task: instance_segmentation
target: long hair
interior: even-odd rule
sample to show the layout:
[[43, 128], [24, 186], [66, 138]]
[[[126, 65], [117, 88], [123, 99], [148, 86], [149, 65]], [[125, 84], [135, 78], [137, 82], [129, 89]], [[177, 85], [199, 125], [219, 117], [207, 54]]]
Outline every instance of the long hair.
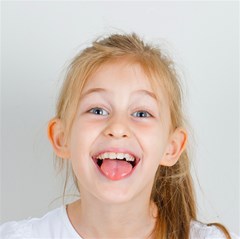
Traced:
[[[189, 125], [183, 111], [183, 95], [179, 77], [175, 69], [173, 61], [162, 52], [160, 48], [154, 45], [147, 44], [134, 33], [130, 34], [114, 34], [104, 38], [100, 38], [94, 41], [91, 46], [84, 50], [74, 58], [70, 65], [58, 99], [56, 110], [56, 117], [63, 121], [67, 137], [69, 136], [71, 128], [77, 109], [81, 92], [90, 75], [94, 73], [102, 64], [115, 59], [124, 57], [131, 62], [140, 64], [147, 76], [157, 96], [159, 95], [157, 89], [162, 86], [167, 94], [167, 99], [169, 104], [171, 119], [171, 129], [173, 130], [180, 126], [186, 129]], [[164, 166], [159, 166], [156, 173], [151, 195], [151, 200], [157, 205], [158, 211], [155, 228], [153, 232], [154, 238], [163, 239], [182, 239], [189, 238], [190, 232], [190, 221], [197, 220], [196, 211], [196, 204], [192, 178], [190, 172], [189, 148], [188, 144], [176, 164], [170, 167]], [[227, 238], [231, 238], [225, 227], [216, 223], [211, 225], [219, 226], [225, 234]], [[56, 158], [59, 165], [59, 169], [63, 168], [64, 163], [64, 159]], [[72, 175], [77, 189], [78, 187], [76, 178], [72, 170]], [[68, 177], [67, 175], [64, 188], [64, 195]], [[65, 174], [69, 175], [69, 166]]]

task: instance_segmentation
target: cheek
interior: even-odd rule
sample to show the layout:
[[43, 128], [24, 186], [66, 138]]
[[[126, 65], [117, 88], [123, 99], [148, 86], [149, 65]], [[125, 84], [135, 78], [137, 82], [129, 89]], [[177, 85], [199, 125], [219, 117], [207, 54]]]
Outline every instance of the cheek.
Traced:
[[145, 130], [143, 129], [140, 131], [138, 132], [141, 132], [141, 143], [144, 151], [144, 155], [147, 157], [149, 157], [151, 161], [156, 163], [156, 164], [160, 163], [162, 156], [163, 156], [167, 140], [166, 136], [166, 132], [160, 127], [157, 127], [153, 128], [149, 128]]
[[89, 153], [91, 149], [91, 146], [96, 138], [100, 131], [100, 126], [95, 123], [83, 121], [80, 120], [73, 124], [71, 136], [71, 140], [70, 147], [71, 155], [72, 157], [76, 157], [80, 155], [84, 155], [85, 157], [90, 154]]
[[73, 125], [71, 134], [70, 145], [70, 159], [74, 173], [79, 181], [83, 181], [85, 180], [83, 176], [84, 174], [85, 176], [90, 174], [90, 168], [91, 162], [89, 165], [89, 160], [91, 160], [90, 156], [91, 150], [90, 152], [93, 143], [96, 136], [96, 128], [92, 127], [89, 127], [88, 124], [87, 124], [83, 122], [79, 121]]

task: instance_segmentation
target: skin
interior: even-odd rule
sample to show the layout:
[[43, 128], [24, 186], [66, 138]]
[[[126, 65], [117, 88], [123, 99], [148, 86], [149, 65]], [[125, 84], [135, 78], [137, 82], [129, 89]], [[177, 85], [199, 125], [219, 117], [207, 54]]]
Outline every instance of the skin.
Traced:
[[[155, 173], [159, 165], [171, 166], [175, 164], [179, 158], [186, 145], [187, 137], [186, 131], [179, 127], [169, 134], [171, 125], [169, 108], [166, 95], [163, 89], [158, 89], [161, 96], [160, 108], [156, 99], [141, 93], [134, 93], [134, 91], [141, 89], [153, 92], [148, 78], [138, 64], [129, 63], [126, 59], [104, 63], [88, 80], [83, 90], [82, 96], [91, 88], [104, 88], [107, 92], [95, 92], [81, 98], [68, 142], [64, 137], [64, 128], [60, 119], [53, 118], [49, 123], [48, 130], [49, 138], [55, 152], [59, 157], [70, 160], [75, 174], [78, 180], [78, 184], [82, 199], [68, 205], [67, 210], [70, 221], [77, 232], [84, 238], [149, 238], [155, 224], [155, 218], [157, 211], [156, 206], [149, 201]], [[110, 180], [101, 174], [92, 160], [91, 156], [107, 147], [127, 148], [142, 158], [131, 176], [117, 181]], [[89, 112], [94, 107], [102, 108], [100, 110]]]

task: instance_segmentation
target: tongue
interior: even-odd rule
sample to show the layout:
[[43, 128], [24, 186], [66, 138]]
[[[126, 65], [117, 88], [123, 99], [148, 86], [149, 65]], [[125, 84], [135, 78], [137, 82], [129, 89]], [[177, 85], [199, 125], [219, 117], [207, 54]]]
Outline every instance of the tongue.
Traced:
[[112, 180], [117, 180], [121, 179], [127, 175], [132, 171], [132, 165], [129, 163], [123, 160], [105, 159], [104, 159], [102, 164], [101, 166], [101, 170], [105, 176]]

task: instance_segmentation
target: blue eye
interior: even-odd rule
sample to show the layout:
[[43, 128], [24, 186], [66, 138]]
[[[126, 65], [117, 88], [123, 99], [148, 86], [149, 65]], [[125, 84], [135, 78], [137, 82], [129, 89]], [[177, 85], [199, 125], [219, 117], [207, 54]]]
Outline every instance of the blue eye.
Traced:
[[[92, 109], [88, 111], [91, 113], [98, 115], [103, 115], [103, 116], [107, 115], [108, 115], [108, 112], [103, 109], [102, 108], [94, 107], [96, 108], [92, 108]], [[104, 115], [104, 113], [103, 112], [105, 111], [107, 113]]]
[[143, 118], [152, 117], [152, 115], [146, 111], [138, 111], [132, 114], [139, 113], [137, 117]]

